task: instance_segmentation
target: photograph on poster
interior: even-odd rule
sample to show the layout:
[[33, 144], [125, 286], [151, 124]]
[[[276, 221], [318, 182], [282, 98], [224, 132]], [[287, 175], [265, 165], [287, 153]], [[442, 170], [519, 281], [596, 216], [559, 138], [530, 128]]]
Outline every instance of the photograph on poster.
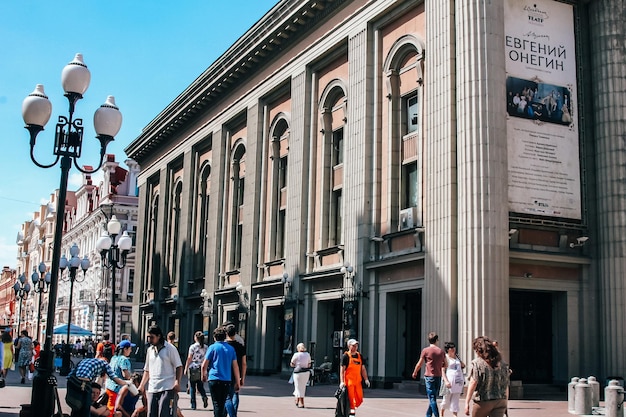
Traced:
[[507, 111], [510, 116], [564, 125], [570, 125], [573, 119], [572, 104], [571, 99], [572, 95], [569, 89], [566, 87], [508, 76], [506, 84], [507, 98]]

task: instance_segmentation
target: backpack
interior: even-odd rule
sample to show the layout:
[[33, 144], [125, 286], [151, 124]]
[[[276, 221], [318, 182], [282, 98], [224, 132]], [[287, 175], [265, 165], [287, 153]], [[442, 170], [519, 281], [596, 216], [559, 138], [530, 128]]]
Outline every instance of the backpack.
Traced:
[[109, 342], [105, 342], [103, 346], [102, 356], [106, 359], [109, 363], [113, 355], [113, 344]]

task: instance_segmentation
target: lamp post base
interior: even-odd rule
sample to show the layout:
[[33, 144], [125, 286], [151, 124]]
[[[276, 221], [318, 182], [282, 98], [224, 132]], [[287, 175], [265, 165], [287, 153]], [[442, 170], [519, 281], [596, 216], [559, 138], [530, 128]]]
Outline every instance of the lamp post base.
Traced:
[[[54, 415], [55, 405], [55, 393], [57, 382], [52, 366], [53, 351], [42, 351], [40, 357], [38, 367], [32, 381], [32, 388], [31, 407], [28, 411], [32, 417], [49, 417]], [[28, 412], [24, 408], [23, 412]], [[35, 403], [36, 407], [32, 407]]]

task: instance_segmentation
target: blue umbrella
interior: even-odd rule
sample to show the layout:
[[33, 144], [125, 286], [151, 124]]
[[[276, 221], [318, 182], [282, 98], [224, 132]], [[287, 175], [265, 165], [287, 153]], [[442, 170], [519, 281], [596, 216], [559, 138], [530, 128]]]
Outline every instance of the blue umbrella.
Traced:
[[[77, 325], [71, 324], [70, 327], [70, 334], [77, 336], [93, 336], [94, 333]], [[66, 335], [68, 331], [68, 324], [63, 324], [58, 326], [54, 327], [53, 334], [58, 335]]]

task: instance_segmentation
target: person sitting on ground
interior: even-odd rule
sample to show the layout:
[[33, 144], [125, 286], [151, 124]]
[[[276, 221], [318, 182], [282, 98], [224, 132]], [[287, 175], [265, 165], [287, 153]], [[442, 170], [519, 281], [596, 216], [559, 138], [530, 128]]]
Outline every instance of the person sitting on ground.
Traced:
[[[96, 382], [92, 382], [91, 385], [92, 390], [91, 395], [92, 403], [90, 407], [90, 417], [105, 417], [109, 415], [109, 411], [106, 405], [106, 401], [101, 401], [101, 385]], [[122, 417], [122, 413], [116, 412], [114, 417]]]
[[[147, 398], [144, 391], [133, 393], [132, 390], [131, 385], [126, 385], [122, 387], [117, 396], [116, 411], [121, 413], [123, 417], [147, 417]], [[140, 373], [136, 372], [131, 376], [132, 384], [137, 388], [139, 387], [142, 377]], [[141, 399], [141, 405], [137, 406], [138, 399]]]

